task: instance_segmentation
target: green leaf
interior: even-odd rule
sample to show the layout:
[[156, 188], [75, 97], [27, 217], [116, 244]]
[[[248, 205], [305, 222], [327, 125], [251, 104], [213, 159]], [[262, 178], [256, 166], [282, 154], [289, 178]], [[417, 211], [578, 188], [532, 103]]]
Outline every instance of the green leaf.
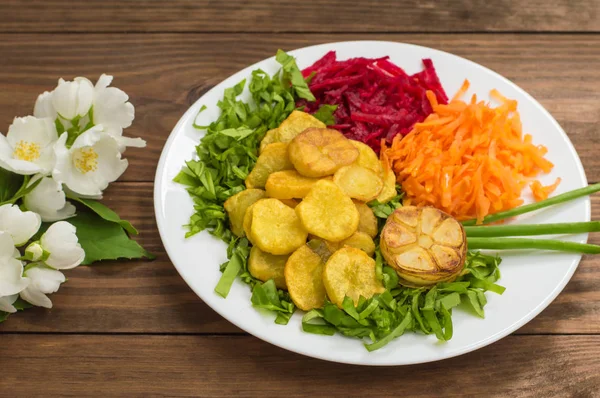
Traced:
[[[20, 186], [14, 194], [10, 198], [5, 201], [0, 202], [0, 205], [9, 204], [13, 204], [36, 188], [42, 179], [39, 178], [29, 185], [29, 183], [33, 177], [29, 176], [22, 177], [22, 182]], [[14, 188], [16, 178], [12, 176], [8, 176], [8, 181], [6, 187], [9, 188], [5, 191], [10, 193]], [[2, 191], [1, 187], [0, 191]]]
[[242, 126], [242, 127], [226, 129], [219, 131], [218, 134], [224, 135], [229, 137], [234, 138], [239, 141], [247, 137], [253, 133], [254, 133], [254, 129], [249, 128], [245, 127]]
[[26, 301], [18, 297], [16, 301], [13, 304], [13, 305], [17, 310], [21, 311], [33, 307], [33, 305]]
[[263, 283], [255, 283], [252, 293], [251, 300], [253, 307], [262, 308], [267, 310], [276, 312], [277, 316], [275, 320], [275, 323], [283, 325], [287, 324], [295, 310], [295, 306], [285, 297], [280, 297], [285, 295], [275, 287], [274, 279]]
[[275, 311], [279, 310], [283, 310], [275, 284], [273, 280], [270, 280], [261, 284], [256, 284], [253, 290], [251, 300], [252, 304], [256, 307], [263, 308]]
[[10, 314], [8, 312], [0, 311], [0, 323], [1, 323], [7, 320], [7, 319]]
[[401, 190], [400, 186], [396, 186], [396, 191], [399, 192], [396, 196], [386, 203], [381, 203], [376, 200], [369, 202], [367, 206], [370, 206], [375, 216], [381, 219], [386, 220], [393, 211], [402, 206], [401, 200], [405, 193], [399, 191]]
[[124, 230], [119, 224], [105, 220], [96, 214], [88, 212], [80, 212], [68, 221], [76, 227], [76, 234], [85, 253], [84, 265], [88, 265], [97, 261], [106, 260], [113, 260], [122, 258], [131, 259], [146, 258], [154, 260], [155, 256], [148, 252], [135, 241], [129, 238]]
[[118, 214], [103, 204], [97, 201], [89, 199], [77, 198], [69, 196], [69, 198], [78, 202], [84, 205], [93, 211], [105, 220], [108, 221], [119, 224], [125, 231], [132, 235], [138, 235], [138, 232], [132, 225], [129, 221], [123, 220], [120, 218]]
[[412, 320], [411, 312], [407, 312], [402, 321], [394, 330], [382, 338], [370, 344], [365, 344], [365, 348], [370, 352], [377, 350], [381, 348], [386, 345], [394, 339], [402, 335], [408, 327]]
[[9, 202], [15, 195], [19, 190], [23, 183], [25, 178], [24, 176], [13, 173], [0, 167], [0, 204], [10, 203]]
[[398, 286], [399, 280], [399, 278], [397, 272], [391, 267], [386, 265], [382, 268], [384, 287], [389, 290], [390, 290]]
[[325, 105], [320, 106], [320, 108], [312, 115], [316, 118], [322, 122], [327, 125], [333, 125], [336, 123], [333, 114], [338, 106], [334, 105], [325, 104]]
[[244, 263], [246, 260], [240, 253], [236, 251], [231, 258], [227, 264], [220, 279], [215, 288], [215, 292], [224, 298], [228, 296], [229, 292], [234, 281], [237, 276], [244, 267]]
[[441, 306], [447, 309], [449, 309], [453, 308], [457, 306], [461, 303], [461, 297], [459, 293], [454, 292], [445, 296], [440, 299], [439, 300]]
[[327, 335], [331, 336], [335, 334], [336, 328], [326, 323], [323, 319], [323, 311], [319, 309], [313, 309], [308, 312], [303, 316], [302, 321], [302, 328], [304, 332], [315, 334], [323, 335]]
[[276, 61], [282, 65], [283, 73], [283, 79], [284, 83], [291, 83], [297, 96], [310, 101], [315, 101], [315, 97], [311, 92], [303, 76], [296, 63], [295, 58], [289, 55], [281, 49], [277, 51], [276, 57]]
[[467, 292], [467, 296], [472, 307], [479, 317], [483, 318], [485, 317], [483, 308], [482, 308], [480, 300], [478, 296], [477, 291], [471, 289]]

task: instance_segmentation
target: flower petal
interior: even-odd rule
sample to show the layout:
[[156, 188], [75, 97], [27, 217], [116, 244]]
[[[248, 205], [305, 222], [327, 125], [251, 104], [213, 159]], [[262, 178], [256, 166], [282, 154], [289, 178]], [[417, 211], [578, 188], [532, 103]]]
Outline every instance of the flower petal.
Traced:
[[128, 100], [128, 95], [118, 88], [110, 87], [96, 93], [94, 100], [94, 123], [103, 125], [108, 133], [114, 136], [118, 136], [122, 135], [123, 128], [130, 127], [135, 116], [135, 111], [133, 105]]
[[112, 83], [113, 77], [114, 76], [103, 74], [99, 77], [99, 78], [95, 86], [96, 91], [98, 91], [106, 88]]
[[34, 116], [38, 118], [49, 118], [54, 121], [57, 117], [57, 113], [52, 103], [52, 93], [47, 91], [38, 96], [34, 108]]
[[51, 294], [57, 292], [61, 283], [65, 282], [66, 278], [62, 272], [48, 268], [42, 265], [37, 265], [30, 268], [25, 272], [25, 276], [31, 280], [29, 287], [34, 288], [46, 294]]
[[46, 295], [57, 291], [62, 283], [66, 280], [63, 274], [58, 271], [50, 269], [42, 265], [35, 265], [26, 271], [26, 277], [31, 281], [28, 287], [20, 293], [21, 298], [34, 305], [52, 309], [52, 302]]
[[38, 306], [50, 309], [52, 307], [52, 303], [50, 299], [46, 295], [40, 291], [32, 287], [29, 287], [20, 292], [20, 297], [24, 300], [35, 306]]
[[29, 285], [29, 279], [23, 277], [23, 266], [21, 261], [13, 258], [0, 260], [0, 296], [7, 296], [19, 293]]
[[96, 175], [102, 175], [102, 180], [106, 181], [107, 184], [116, 180], [124, 173], [128, 166], [128, 161], [121, 158], [121, 154], [118, 142], [113, 137], [106, 135], [103, 139], [96, 143], [94, 149], [98, 155], [98, 160], [99, 166]]
[[15, 313], [18, 311], [17, 310], [13, 305], [19, 296], [18, 294], [8, 296], [0, 297], [0, 311], [2, 311], [10, 313]]
[[10, 234], [14, 242], [15, 246], [20, 246], [28, 241], [39, 230], [41, 223], [41, 218], [38, 214], [31, 211], [22, 212], [17, 205], [5, 204], [7, 205], [0, 206], [0, 230], [7, 232]]
[[76, 234], [76, 228], [71, 224], [64, 221], [60, 221], [51, 225], [41, 238], [41, 246], [50, 254], [45, 263], [50, 266], [56, 269], [71, 269], [82, 263], [85, 257], [85, 253], [78, 241]]
[[75, 214], [75, 207], [66, 201], [65, 193], [62, 188], [61, 184], [49, 177], [43, 177], [42, 181], [28, 194], [24, 197], [23, 202], [26, 207], [30, 210], [40, 214], [42, 221], [47, 222], [51, 222], [65, 219]]
[[15, 249], [14, 243], [12, 237], [8, 232], [0, 231], [0, 262], [3, 259], [8, 259], [14, 257]]
[[117, 141], [119, 145], [119, 149], [121, 153], [125, 152], [126, 147], [146, 148], [146, 141], [140, 138], [134, 138], [121, 136], [116, 138]]

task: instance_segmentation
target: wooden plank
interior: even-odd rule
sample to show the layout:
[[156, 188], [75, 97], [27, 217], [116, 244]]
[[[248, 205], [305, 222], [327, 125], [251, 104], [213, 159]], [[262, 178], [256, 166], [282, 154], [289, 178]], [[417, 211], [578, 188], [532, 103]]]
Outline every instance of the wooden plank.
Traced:
[[600, 31], [600, 3], [596, 0], [533, 0], [526, 2], [509, 1], [495, 2], [484, 2], [472, 0], [444, 1], [431, 1], [407, 0], [400, 2], [389, 0], [379, 0], [367, 2], [349, 2], [341, 0], [320, 0], [304, 2], [265, 0], [260, 2], [241, 0], [233, 0], [225, 2], [176, 0], [166, 3], [156, 0], [140, 0], [123, 2], [95, 0], [78, 3], [62, 0], [38, 0], [32, 1], [4, 0], [0, 5], [0, 29], [4, 32], [186, 32], [393, 32], [552, 31]]
[[[0, 332], [47, 332], [68, 333], [72, 332], [109, 333], [191, 333], [206, 334], [243, 332], [218, 315], [199, 299], [183, 281], [169, 260], [162, 247], [154, 219], [152, 200], [152, 185], [148, 183], [118, 183], [112, 185], [106, 193], [105, 202], [119, 213], [122, 217], [131, 221], [141, 232], [139, 242], [159, 256], [156, 261], [113, 262], [66, 271], [69, 280], [52, 299], [55, 307], [51, 310], [38, 308], [19, 313], [0, 325]], [[585, 256], [573, 278], [559, 297], [536, 318], [517, 332], [521, 334], [544, 333], [600, 333], [600, 257]], [[593, 219], [600, 219], [600, 195], [593, 195]], [[600, 244], [600, 236], [594, 235], [590, 242]]]
[[[600, 142], [597, 137], [597, 127], [600, 123], [600, 105], [597, 94], [600, 90], [600, 69], [596, 67], [600, 54], [600, 35], [507, 35], [413, 35], [409, 34], [278, 35], [134, 34], [62, 35], [0, 35], [0, 131], [5, 131], [15, 115], [25, 115], [31, 112], [36, 95], [53, 88], [58, 77], [72, 78], [80, 74], [95, 79], [103, 72], [115, 75], [114, 84], [127, 92], [135, 105], [137, 118], [126, 134], [144, 137], [149, 143], [146, 150], [129, 149], [130, 168], [122, 178], [126, 181], [152, 181], [160, 152], [170, 131], [187, 108], [204, 93], [227, 76], [259, 60], [273, 55], [277, 48], [291, 49], [324, 42], [361, 39], [371, 39], [407, 42], [438, 48], [470, 59], [493, 69], [520, 85], [540, 101], [558, 120], [568, 133], [580, 154], [590, 180], [600, 179]], [[77, 51], [72, 51], [76, 42]]]
[[150, 391], [153, 395], [222, 397], [239, 396], [279, 396], [294, 397], [317, 396], [339, 397], [356, 396], [389, 396], [398, 390], [403, 396], [420, 397], [461, 396], [525, 396], [588, 397], [597, 396], [600, 375], [597, 371], [600, 361], [600, 336], [511, 336], [478, 351], [440, 362], [402, 367], [382, 367], [375, 369], [333, 363], [301, 356], [268, 344], [250, 336], [205, 337], [201, 336], [88, 336], [3, 335], [0, 355], [8, 366], [4, 366], [0, 386], [4, 396], [36, 396], [41, 391], [50, 396], [61, 395], [88, 396], [93, 392], [108, 396], [146, 396]]

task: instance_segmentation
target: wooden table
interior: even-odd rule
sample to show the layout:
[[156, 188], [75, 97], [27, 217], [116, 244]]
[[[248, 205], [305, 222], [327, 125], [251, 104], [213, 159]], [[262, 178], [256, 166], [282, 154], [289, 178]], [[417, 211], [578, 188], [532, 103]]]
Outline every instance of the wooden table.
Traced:
[[[600, 182], [600, 2], [579, 0], [481, 1], [365, 1], [352, 7], [348, 1], [328, 0], [284, 2], [269, 0], [255, 2], [236, 0], [226, 1], [126, 1], [2, 0], [0, 6], [0, 130], [5, 131], [14, 116], [31, 114], [36, 95], [55, 86], [57, 77], [87, 76], [95, 80], [102, 72], [115, 75], [115, 85], [127, 92], [136, 108], [136, 120], [128, 134], [145, 138], [149, 148], [126, 152], [131, 165], [121, 180], [106, 191], [105, 202], [141, 230], [140, 243], [158, 255], [157, 261], [114, 262], [67, 271], [69, 280], [53, 298], [53, 310], [37, 308], [18, 314], [0, 326], [0, 394], [5, 397], [50, 394], [135, 396], [144, 394], [223, 396], [361, 396], [372, 395], [433, 396], [447, 395], [548, 396], [598, 396], [600, 392], [600, 258], [585, 257], [564, 292], [534, 320], [509, 337], [476, 352], [436, 363], [396, 368], [368, 368], [330, 363], [289, 353], [242, 332], [208, 308], [183, 282], [164, 252], [154, 220], [152, 192], [155, 169], [163, 144], [178, 119], [197, 98], [235, 71], [274, 54], [277, 48], [292, 49], [325, 42], [361, 39], [388, 40], [430, 46], [471, 59], [507, 77], [536, 97], [565, 128], [581, 157], [590, 182]], [[600, 197], [593, 197], [594, 218], [600, 217]]]

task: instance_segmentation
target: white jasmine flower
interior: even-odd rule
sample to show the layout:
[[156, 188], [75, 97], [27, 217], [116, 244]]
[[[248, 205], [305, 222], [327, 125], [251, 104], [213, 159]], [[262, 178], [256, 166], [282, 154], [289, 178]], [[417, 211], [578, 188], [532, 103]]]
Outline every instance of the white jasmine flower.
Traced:
[[0, 232], [0, 299], [2, 299], [1, 310], [9, 312], [14, 312], [3, 309], [5, 307], [10, 309], [15, 301], [8, 297], [19, 293], [28, 286], [29, 280], [23, 277], [23, 263], [15, 257], [20, 255], [14, 246], [11, 236], [6, 232]]
[[[44, 254], [49, 256], [43, 261], [50, 267], [61, 270], [75, 268], [83, 262], [86, 253], [78, 242], [78, 238], [76, 234], [76, 228], [70, 223], [64, 221], [60, 221], [51, 225], [48, 229], [42, 236], [39, 243]], [[31, 250], [38, 252], [37, 248]]]
[[55, 125], [52, 119], [48, 118], [38, 118], [31, 116], [20, 118], [15, 118], [12, 125], [9, 128], [6, 137], [0, 134], [0, 166], [18, 174], [25, 175], [30, 175], [38, 173], [50, 173], [54, 164], [54, 156], [53, 145], [57, 140], [58, 136]]
[[25, 277], [31, 280], [29, 284], [23, 291], [19, 292], [22, 299], [36, 306], [39, 306], [47, 308], [52, 308], [52, 301], [45, 295], [57, 292], [61, 283], [65, 282], [66, 279], [64, 275], [59, 271], [48, 268], [42, 264], [37, 264], [25, 270]]
[[32, 236], [36, 234], [40, 227], [41, 223], [41, 216], [31, 211], [22, 212], [17, 205], [5, 204], [7, 205], [0, 206], [0, 231], [3, 231], [11, 236], [15, 246], [20, 246], [26, 243]]
[[136, 138], [122, 137], [123, 129], [131, 126], [133, 120], [135, 116], [135, 111], [133, 105], [128, 101], [129, 97], [124, 91], [114, 87], [107, 87], [111, 84], [113, 77], [108, 75], [102, 74], [98, 80], [94, 89], [93, 114], [93, 123], [96, 125], [100, 124], [104, 127], [104, 131], [116, 138], [123, 148], [127, 146], [136, 147], [146, 147], [145, 141], [140, 138]]
[[34, 111], [33, 115], [38, 118], [49, 118], [54, 121], [58, 117], [57, 112], [52, 103], [52, 93], [47, 91], [39, 95], [34, 106]]
[[[41, 220], [45, 222], [50, 222], [62, 220], [71, 217], [75, 215], [76, 209], [70, 202], [66, 201], [66, 197], [61, 184], [49, 177], [42, 177], [41, 182], [28, 194], [23, 199], [23, 203], [28, 209], [37, 213], [41, 216]], [[32, 179], [30, 185], [34, 183], [38, 179]]]
[[128, 164], [127, 160], [121, 158], [121, 153], [119, 144], [113, 137], [104, 132], [102, 125], [96, 125], [79, 136], [70, 148], [66, 147], [67, 134], [62, 134], [55, 145], [56, 163], [53, 173], [53, 178], [58, 182], [64, 184], [72, 191], [79, 195], [95, 196], [100, 195], [110, 182], [117, 180], [127, 168]]
[[87, 78], [81, 77], [77, 77], [72, 81], [66, 81], [61, 78], [58, 82], [58, 86], [54, 90], [51, 95], [51, 101], [54, 108], [61, 117], [67, 120], [71, 120], [77, 117], [82, 117], [88, 114], [92, 106], [94, 94], [94, 88], [92, 84]]

